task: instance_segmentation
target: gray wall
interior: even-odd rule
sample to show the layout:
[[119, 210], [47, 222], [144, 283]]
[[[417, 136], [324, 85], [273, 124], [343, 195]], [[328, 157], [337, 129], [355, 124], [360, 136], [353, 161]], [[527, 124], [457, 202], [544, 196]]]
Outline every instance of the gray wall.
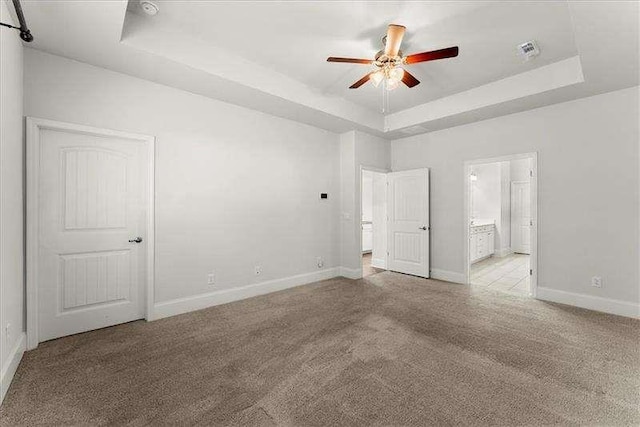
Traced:
[[[318, 271], [316, 257], [324, 257], [326, 268], [339, 266], [339, 147], [337, 134], [165, 86], [26, 48], [25, 55], [25, 115], [156, 136], [156, 302], [162, 302], [199, 294]], [[207, 273], [214, 270], [216, 278], [215, 290], [207, 285]], [[320, 200], [320, 192], [329, 192], [329, 200]], [[253, 273], [256, 265], [263, 267], [259, 277]]]
[[[3, 375], [1, 388], [3, 397], [9, 384], [8, 380], [16, 366], [11, 365], [12, 358], [24, 338], [25, 325], [24, 318], [24, 273], [23, 262], [24, 240], [23, 217], [23, 48], [16, 30], [1, 27], [0, 32], [0, 218], [0, 315], [1, 321], [0, 336], [0, 365]], [[12, 22], [5, 2], [0, 2], [1, 11], [0, 18], [2, 22]]]
[[[459, 273], [464, 272], [463, 235], [463, 163], [467, 160], [495, 157], [519, 153], [538, 152], [539, 190], [539, 286], [565, 291], [637, 303], [639, 298], [639, 164], [638, 160], [639, 134], [638, 86], [618, 91], [431, 133], [392, 141], [392, 167], [395, 171], [423, 167], [431, 167], [432, 268]], [[602, 276], [604, 284], [602, 288], [591, 287], [591, 276]]]

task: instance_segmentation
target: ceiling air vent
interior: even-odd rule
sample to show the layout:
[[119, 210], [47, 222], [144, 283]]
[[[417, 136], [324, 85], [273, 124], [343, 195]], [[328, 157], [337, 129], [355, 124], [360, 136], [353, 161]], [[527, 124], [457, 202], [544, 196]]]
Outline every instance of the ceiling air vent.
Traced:
[[521, 44], [517, 47], [519, 52], [527, 61], [534, 57], [539, 55], [540, 51], [536, 41], [532, 40]]
[[413, 135], [427, 132], [429, 130], [428, 129], [419, 125], [418, 125], [410, 127], [399, 130], [400, 133], [407, 135]]

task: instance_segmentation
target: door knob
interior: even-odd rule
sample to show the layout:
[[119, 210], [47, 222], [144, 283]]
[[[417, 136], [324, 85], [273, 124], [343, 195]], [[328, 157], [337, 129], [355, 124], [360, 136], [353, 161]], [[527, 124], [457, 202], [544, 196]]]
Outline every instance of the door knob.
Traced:
[[427, 230], [427, 227], [425, 226], [421, 226], [423, 227], [419, 227], [419, 229], [423, 230]]
[[140, 237], [137, 237], [134, 239], [129, 240], [129, 243], [140, 243], [144, 240]]

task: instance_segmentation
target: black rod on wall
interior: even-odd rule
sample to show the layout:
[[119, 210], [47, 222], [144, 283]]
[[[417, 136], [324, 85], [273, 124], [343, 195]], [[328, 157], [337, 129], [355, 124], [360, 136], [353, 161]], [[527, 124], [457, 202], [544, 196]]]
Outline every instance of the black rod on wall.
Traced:
[[19, 0], [12, 0], [17, 16], [19, 21], [20, 27], [15, 27], [15, 26], [0, 22], [0, 25], [10, 28], [17, 29], [20, 31], [20, 38], [26, 42], [30, 42], [34, 40], [34, 38], [27, 26], [22, 9], [21, 5]]

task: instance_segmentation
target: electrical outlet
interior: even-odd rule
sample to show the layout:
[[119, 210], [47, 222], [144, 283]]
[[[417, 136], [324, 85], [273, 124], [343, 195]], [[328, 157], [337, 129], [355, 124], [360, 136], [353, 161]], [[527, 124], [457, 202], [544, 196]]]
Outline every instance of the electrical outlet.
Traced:
[[208, 274], [207, 283], [209, 285], [214, 285], [215, 283], [215, 271], [214, 273], [213, 271]]
[[262, 270], [261, 265], [260, 267], [259, 265], [254, 267], [254, 272], [256, 276], [259, 276], [261, 274]]
[[324, 261], [322, 257], [317, 257], [317, 267], [319, 268], [323, 268], [324, 266]]
[[602, 288], [602, 278], [598, 276], [593, 276], [591, 280], [591, 285], [594, 287]]

